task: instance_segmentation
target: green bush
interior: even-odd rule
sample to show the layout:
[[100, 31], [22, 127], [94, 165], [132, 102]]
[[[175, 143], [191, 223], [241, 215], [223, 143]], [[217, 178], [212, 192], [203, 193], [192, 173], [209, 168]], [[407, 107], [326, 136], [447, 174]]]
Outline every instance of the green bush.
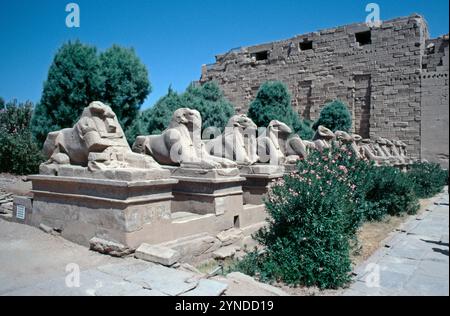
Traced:
[[444, 186], [448, 184], [448, 171], [441, 168], [439, 164], [435, 163], [421, 162], [416, 163], [412, 164], [407, 174], [409, 178], [413, 184], [414, 191], [419, 198], [428, 198], [433, 196], [441, 192]]
[[393, 167], [378, 167], [368, 161], [357, 159], [350, 147], [327, 149], [323, 153], [315, 152], [297, 163], [298, 173], [286, 176], [271, 185], [266, 202], [266, 208], [269, 214], [268, 226], [257, 233], [254, 237], [263, 247], [263, 251], [252, 251], [232, 268], [257, 277], [264, 281], [282, 281], [289, 284], [299, 284], [307, 286], [315, 285], [321, 288], [335, 288], [343, 286], [350, 280], [349, 274], [351, 270], [350, 253], [357, 240], [357, 232], [364, 220], [380, 220], [387, 214], [395, 216], [416, 213], [419, 207], [418, 200], [413, 189], [413, 184], [408, 175]]
[[6, 104], [0, 100], [0, 172], [8, 172], [18, 174], [29, 174], [38, 172], [39, 164], [45, 159], [33, 139], [30, 128], [30, 122], [33, 108], [31, 103], [27, 102], [23, 104], [15, 100]]
[[419, 204], [413, 188], [413, 184], [407, 175], [396, 168], [388, 166], [377, 167], [373, 166], [368, 177], [368, 183], [366, 188], [365, 199], [368, 204], [366, 216], [366, 220], [379, 220], [386, 214], [397, 216], [404, 214], [415, 214], [419, 208]]
[[199, 111], [202, 117], [202, 128], [217, 127], [221, 132], [235, 112], [234, 107], [224, 96], [217, 83], [212, 81], [200, 86], [190, 85], [185, 92], [180, 95], [174, 91], [169, 87], [168, 94], [158, 100], [153, 107], [143, 112], [140, 119], [143, 131], [147, 134], [159, 134], [167, 128], [172, 118], [173, 112], [177, 109], [185, 107], [191, 108]]
[[283, 83], [279, 81], [267, 81], [259, 89], [255, 98], [249, 106], [248, 115], [255, 123], [259, 127], [267, 127], [272, 120], [278, 120], [285, 123], [289, 126], [304, 139], [311, 139], [313, 135], [313, 131], [308, 125], [301, 121], [298, 115], [294, 111], [291, 104], [291, 98], [287, 86]]
[[263, 281], [274, 280], [309, 286], [315, 285], [321, 288], [337, 288], [347, 283], [350, 279], [351, 264], [350, 257], [350, 241], [355, 238], [356, 231], [362, 222], [362, 214], [356, 207], [358, 199], [358, 190], [355, 182], [363, 181], [358, 179], [359, 171], [357, 166], [346, 167], [347, 163], [354, 160], [350, 152], [344, 152], [334, 149], [329, 156], [327, 150], [323, 154], [315, 153], [298, 163], [298, 174], [289, 175], [271, 185], [266, 202], [266, 207], [270, 217], [267, 228], [261, 230], [254, 236], [264, 247], [265, 251], [261, 253], [253, 252], [237, 264], [236, 269], [252, 275], [258, 275]]
[[352, 125], [352, 118], [347, 106], [345, 103], [339, 100], [334, 101], [329, 103], [321, 110], [319, 118], [314, 124], [313, 129], [317, 130], [318, 126], [322, 125], [333, 131], [342, 130], [340, 131], [350, 132]]

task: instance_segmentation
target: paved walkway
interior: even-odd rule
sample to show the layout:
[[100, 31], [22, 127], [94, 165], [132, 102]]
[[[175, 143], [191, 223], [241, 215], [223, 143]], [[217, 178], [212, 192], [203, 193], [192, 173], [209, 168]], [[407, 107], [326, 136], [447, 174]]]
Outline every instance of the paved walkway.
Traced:
[[410, 220], [403, 225], [400, 232], [396, 234], [386, 242], [384, 247], [380, 249], [363, 264], [356, 269], [356, 282], [343, 294], [348, 296], [353, 295], [363, 296], [368, 295], [403, 295], [426, 296], [430, 295], [449, 296], [449, 208], [448, 187], [446, 191], [435, 199], [434, 205], [429, 206], [426, 212]]
[[[10, 222], [0, 219], [0, 295], [47, 295], [70, 296], [107, 296], [111, 295], [128, 296], [148, 296], [187, 295], [216, 296], [222, 294], [227, 288], [228, 284], [204, 278], [196, 273], [190, 271], [170, 268], [132, 258], [115, 258], [90, 251], [86, 248], [70, 242], [60, 237], [46, 234], [36, 228]], [[79, 270], [79, 280], [76, 274]]]

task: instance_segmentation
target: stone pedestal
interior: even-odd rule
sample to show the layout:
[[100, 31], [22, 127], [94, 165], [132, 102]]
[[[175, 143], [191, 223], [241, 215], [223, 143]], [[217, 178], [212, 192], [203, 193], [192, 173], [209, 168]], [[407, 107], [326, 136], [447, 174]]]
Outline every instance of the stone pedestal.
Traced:
[[238, 168], [220, 169], [200, 169], [180, 166], [182, 167], [165, 167], [172, 172], [172, 178], [178, 181], [173, 190], [174, 199], [172, 205], [172, 212], [189, 212], [202, 215], [209, 214], [222, 215], [228, 212], [238, 213], [243, 207], [243, 197], [242, 184], [245, 179], [240, 176]]
[[284, 170], [283, 166], [265, 164], [257, 165], [243, 166], [239, 167], [241, 176], [246, 179], [243, 185], [244, 197], [244, 204], [251, 204], [256, 205], [263, 204], [263, 198], [267, 192], [269, 184], [275, 179], [279, 178], [283, 176]]
[[114, 173], [124, 179], [131, 180], [83, 178], [79, 177], [40, 175], [28, 176], [32, 182], [33, 208], [31, 224], [38, 227], [41, 223], [61, 232], [63, 237], [82, 245], [88, 245], [91, 238], [96, 237], [119, 243], [131, 248], [135, 248], [143, 242], [150, 240], [163, 240], [164, 232], [171, 223], [171, 213], [172, 187], [178, 181], [174, 179], [170, 179], [167, 171], [157, 171], [156, 179], [149, 180], [152, 170], [141, 170], [141, 180], [137, 180], [138, 172], [126, 170], [115, 170]]
[[298, 171], [297, 166], [297, 164], [285, 164], [284, 163], [283, 168], [285, 174], [290, 174]]

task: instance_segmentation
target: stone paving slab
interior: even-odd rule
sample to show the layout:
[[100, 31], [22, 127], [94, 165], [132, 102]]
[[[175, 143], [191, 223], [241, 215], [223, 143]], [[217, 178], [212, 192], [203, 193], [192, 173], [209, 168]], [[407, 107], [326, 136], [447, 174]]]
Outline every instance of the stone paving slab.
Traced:
[[447, 190], [434, 199], [436, 203], [420, 216], [413, 218], [406, 222], [396, 234], [385, 241], [386, 246], [376, 251], [369, 259], [354, 270], [355, 276], [355, 282], [342, 294], [345, 296], [400, 295], [423, 296], [434, 295], [449, 296], [449, 217], [448, 192]]
[[[227, 287], [226, 283], [202, 279], [202, 275], [191, 272], [187, 272], [136, 259], [131, 257], [123, 258], [114, 258], [91, 251], [86, 248], [72, 243], [60, 237], [47, 234], [34, 227], [4, 221], [0, 219], [0, 295], [34, 296], [156, 296], [185, 294], [190, 295], [214, 296], [222, 294]], [[67, 285], [66, 280], [74, 270], [65, 271], [69, 264], [76, 264], [79, 269], [80, 282], [79, 286], [72, 287]]]

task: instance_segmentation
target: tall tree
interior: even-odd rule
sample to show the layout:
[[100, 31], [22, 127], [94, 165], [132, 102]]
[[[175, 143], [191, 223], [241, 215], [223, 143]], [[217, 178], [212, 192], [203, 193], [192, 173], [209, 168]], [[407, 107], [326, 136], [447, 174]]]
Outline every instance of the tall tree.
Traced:
[[128, 136], [134, 133], [127, 130], [138, 116], [140, 107], [151, 90], [147, 69], [141, 62], [132, 49], [123, 48], [115, 45], [99, 55], [95, 47], [86, 45], [77, 41], [66, 43], [58, 50], [50, 67], [47, 80], [44, 84], [43, 94], [35, 109], [33, 117], [33, 133], [41, 145], [49, 132], [73, 126], [84, 108], [94, 101], [102, 101], [112, 107]]
[[42, 96], [40, 101], [36, 106], [33, 118], [32, 125], [33, 133], [39, 142], [43, 143], [48, 133], [55, 130], [72, 126], [83, 110], [89, 103], [95, 100], [100, 100], [101, 94], [102, 80], [99, 74], [99, 65], [96, 48], [91, 46], [85, 45], [78, 41], [65, 43], [57, 52], [50, 67], [47, 79], [44, 84]]
[[102, 94], [102, 101], [110, 105], [120, 121], [124, 130], [129, 128], [137, 117], [141, 106], [152, 89], [148, 77], [148, 72], [145, 65], [139, 59], [132, 48], [124, 48], [113, 44], [113, 46], [99, 55], [99, 63], [100, 75], [103, 79]]
[[218, 85], [214, 80], [201, 85], [197, 85], [191, 84], [182, 96], [182, 103], [193, 109], [195, 109], [199, 111], [202, 117], [202, 128], [205, 129], [212, 127], [218, 128], [222, 132], [228, 121], [235, 113], [235, 109], [232, 103], [231, 103], [224, 97], [223, 93]]

